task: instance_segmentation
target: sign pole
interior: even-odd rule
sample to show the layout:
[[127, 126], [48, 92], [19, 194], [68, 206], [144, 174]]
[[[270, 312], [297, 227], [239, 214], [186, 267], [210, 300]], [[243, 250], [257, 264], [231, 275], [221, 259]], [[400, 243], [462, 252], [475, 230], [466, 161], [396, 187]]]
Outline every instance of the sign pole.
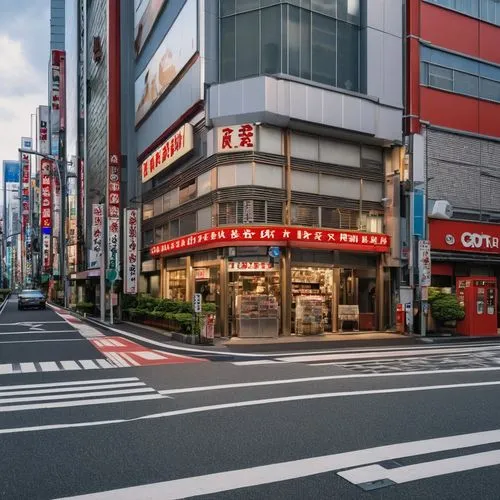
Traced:
[[111, 281], [110, 288], [110, 324], [113, 325], [114, 323], [113, 303], [113, 295], [114, 285], [114, 281]]

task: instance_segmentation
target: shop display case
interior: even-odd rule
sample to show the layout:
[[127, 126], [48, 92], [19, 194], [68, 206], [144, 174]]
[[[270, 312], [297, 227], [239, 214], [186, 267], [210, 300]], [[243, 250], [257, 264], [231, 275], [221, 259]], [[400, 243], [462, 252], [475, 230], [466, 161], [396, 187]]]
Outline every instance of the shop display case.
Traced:
[[236, 296], [237, 321], [239, 337], [274, 337], [278, 336], [279, 330], [279, 305], [277, 299], [271, 295], [264, 295], [248, 294]]
[[324, 321], [323, 317], [324, 301], [323, 296], [298, 296], [296, 299], [295, 322], [295, 333], [301, 335], [316, 335], [324, 333]]

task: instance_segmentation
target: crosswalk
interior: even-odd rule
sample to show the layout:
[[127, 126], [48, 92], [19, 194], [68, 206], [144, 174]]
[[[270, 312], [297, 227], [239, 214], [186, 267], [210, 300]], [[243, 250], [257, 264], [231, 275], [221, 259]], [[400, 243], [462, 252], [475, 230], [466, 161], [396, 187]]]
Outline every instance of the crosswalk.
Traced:
[[0, 364], [0, 375], [4, 375], [20, 373], [53, 372], [62, 371], [85, 370], [91, 370], [117, 368], [120, 366], [106, 359], [98, 358], [96, 359], [68, 360], [56, 361], [41, 361], [9, 363]]
[[411, 348], [348, 352], [339, 351], [335, 352], [300, 354], [291, 354], [254, 360], [236, 361], [232, 363], [237, 366], [247, 366], [298, 363], [318, 367], [334, 367], [360, 373], [393, 373], [435, 370], [466, 369], [478, 369], [490, 367], [500, 367], [500, 344], [471, 347], [466, 346], [438, 348]]
[[105, 379], [58, 382], [0, 386], [0, 413], [20, 411], [95, 405], [159, 399], [166, 397], [147, 385], [136, 377], [122, 377]]

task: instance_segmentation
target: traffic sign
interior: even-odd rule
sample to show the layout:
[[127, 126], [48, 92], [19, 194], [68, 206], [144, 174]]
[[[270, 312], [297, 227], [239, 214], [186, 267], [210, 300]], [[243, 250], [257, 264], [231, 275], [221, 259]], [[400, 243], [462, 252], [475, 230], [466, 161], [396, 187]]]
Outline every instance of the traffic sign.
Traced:
[[107, 269], [106, 272], [106, 278], [107, 280], [112, 282], [116, 281], [117, 277], [118, 277], [118, 273], [116, 269]]
[[201, 313], [202, 309], [202, 297], [201, 293], [195, 293], [193, 299], [193, 304], [194, 312], [197, 313]]

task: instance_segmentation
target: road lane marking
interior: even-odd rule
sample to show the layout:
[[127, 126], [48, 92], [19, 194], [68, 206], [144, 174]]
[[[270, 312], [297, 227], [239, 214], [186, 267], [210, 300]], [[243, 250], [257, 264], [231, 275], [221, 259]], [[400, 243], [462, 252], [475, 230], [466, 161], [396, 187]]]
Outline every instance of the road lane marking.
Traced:
[[268, 359], [264, 359], [262, 360], [257, 360], [245, 361], [233, 362], [232, 364], [236, 366], [252, 366], [259, 365], [274, 364], [278, 364], [282, 362], [280, 361]]
[[[11, 322], [9, 323], [0, 323], [0, 326], [10, 326], [21, 325], [19, 326], [25, 325], [29, 325], [33, 322]], [[36, 323], [38, 324], [60, 324], [67, 323], [67, 322], [62, 320], [59, 320], [55, 321], [40, 321]]]
[[58, 382], [47, 383], [33, 384], [13, 385], [5, 386], [0, 386], [0, 390], [4, 391], [7, 390], [30, 389], [33, 388], [54, 387], [75, 386], [82, 385], [105, 384], [115, 382], [122, 382], [137, 381], [140, 379], [137, 377], [121, 377], [119, 378], [107, 378], [95, 380], [89, 379], [76, 381]]
[[111, 359], [114, 363], [115, 364], [120, 367], [130, 367], [130, 366], [124, 359], [120, 357], [118, 353], [110, 352], [106, 352], [106, 356]]
[[32, 362], [27, 362], [23, 363], [20, 363], [20, 366], [21, 372], [25, 373], [32, 372], [36, 372], [37, 370], [35, 364]]
[[59, 371], [60, 369], [56, 362], [50, 361], [46, 362], [39, 362], [40, 367], [42, 371]]
[[476, 469], [500, 464], [500, 450], [494, 450], [485, 452], [426, 462], [420, 463], [388, 469], [376, 464], [338, 472], [337, 474], [353, 484], [358, 485], [365, 483], [371, 483], [388, 479], [394, 483], [400, 484], [433, 477]]
[[116, 366], [111, 364], [110, 362], [104, 359], [96, 359], [96, 362], [101, 366], [99, 367], [107, 369], [110, 368], [116, 368]]
[[84, 359], [86, 360], [78, 360], [78, 363], [85, 369], [99, 369], [99, 367], [94, 361], [89, 359]]
[[[85, 406], [104, 404], [120, 403], [158, 399], [164, 399], [164, 396], [155, 392], [154, 394], [139, 395], [135, 396], [134, 395], [118, 397], [114, 397], [98, 399], [84, 399], [73, 401], [50, 402], [42, 404], [35, 404], [13, 405], [4, 407], [0, 407], [0, 413], [33, 410], [49, 409], [70, 407]], [[4, 432], [6, 429], [0, 429], [0, 434], [9, 434], [9, 432]]]
[[350, 379], [354, 379], [392, 377], [402, 377], [418, 375], [434, 375], [441, 374], [464, 373], [499, 371], [500, 367], [485, 367], [483, 368], [470, 368], [456, 369], [434, 370], [388, 373], [361, 374], [357, 373], [353, 374], [338, 375], [309, 377], [289, 379], [279, 379], [264, 381], [249, 382], [203, 386], [158, 390], [163, 394], [176, 394], [217, 390], [234, 389], [239, 388], [287, 384], [302, 383], [318, 381], [324, 381]]
[[48, 339], [26, 340], [18, 340], [0, 341], [0, 344], [9, 344], [30, 343], [53, 342], [73, 342], [77, 341], [80, 342], [84, 342], [85, 340], [86, 339], [72, 338], [70, 339]]
[[68, 330], [70, 329], [67, 329], [63, 330], [46, 330], [34, 331], [30, 330], [26, 331], [14, 331], [0, 332], [0, 336], [5, 336], [3, 335], [10, 336], [8, 335], [35, 334], [41, 334], [68, 333], [78, 333], [78, 330], [74, 329]]
[[82, 368], [73, 360], [66, 360], [64, 361], [60, 361], [61, 364], [65, 370], [79, 370]]
[[140, 381], [135, 382], [124, 382], [109, 384], [86, 385], [79, 387], [64, 387], [35, 389], [12, 391], [5, 391], [0, 392], [0, 397], [8, 396], [41, 395], [46, 394], [71, 393], [77, 393], [77, 391], [87, 391], [136, 387], [144, 387], [146, 384]]
[[10, 364], [0, 364], [0, 374], [9, 374], [13, 373], [13, 365], [9, 363]]
[[122, 352], [118, 353], [115, 354], [117, 354], [123, 359], [133, 366], [140, 366], [140, 363], [139, 363], [126, 353]]
[[210, 494], [296, 479], [376, 462], [391, 460], [405, 456], [416, 456], [456, 449], [461, 449], [500, 441], [500, 430], [490, 431], [388, 445], [322, 456], [222, 472], [124, 488], [101, 492], [61, 498], [58, 500], [175, 500]]
[[12, 411], [16, 411], [20, 409], [24, 409], [25, 406], [29, 406], [33, 408], [43, 409], [46, 407], [45, 403], [36, 405], [26, 405], [11, 406], [10, 403], [20, 403], [34, 401], [38, 402], [47, 401], [65, 400], [85, 398], [89, 398], [109, 396], [114, 396], [131, 394], [148, 393], [156, 392], [155, 389], [148, 387], [143, 384], [145, 387], [106, 390], [95, 392], [95, 391], [71, 393], [69, 394], [56, 394], [21, 397], [4, 398], [0, 399], [0, 412]]

